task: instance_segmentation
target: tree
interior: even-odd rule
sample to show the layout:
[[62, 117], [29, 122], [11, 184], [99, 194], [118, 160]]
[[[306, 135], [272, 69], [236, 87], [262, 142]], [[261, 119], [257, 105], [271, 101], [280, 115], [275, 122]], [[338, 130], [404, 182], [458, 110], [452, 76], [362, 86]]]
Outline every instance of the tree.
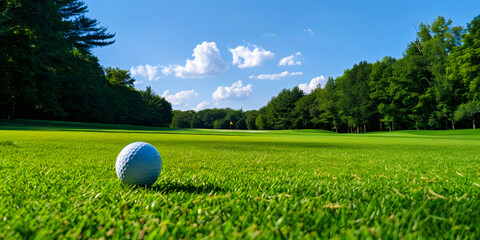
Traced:
[[[318, 116], [316, 122], [320, 122], [325, 124], [329, 124], [331, 126], [327, 130], [334, 131], [334, 130], [338, 132], [338, 127], [339, 129], [338, 122], [339, 122], [338, 117], [338, 109], [337, 107], [338, 97], [334, 78], [329, 77], [325, 86], [323, 90], [318, 92], [314, 103], [318, 106], [318, 110], [320, 114]], [[312, 112], [316, 109], [311, 109], [310, 111], [312, 115]]]
[[235, 124], [235, 129], [247, 129], [246, 120], [243, 116], [242, 118], [238, 120]]
[[[384, 57], [382, 61], [378, 61], [372, 65], [372, 70], [370, 75], [370, 79], [369, 86], [371, 90], [370, 97], [374, 101], [378, 111], [381, 116], [380, 121], [387, 126], [390, 131], [394, 129], [395, 122], [399, 122], [398, 115], [398, 109], [396, 106], [400, 104], [394, 98], [391, 84], [393, 80], [395, 59], [391, 57]], [[380, 130], [382, 127], [380, 124]]]
[[224, 119], [218, 119], [214, 121], [214, 129], [229, 129], [231, 128], [230, 123], [231, 122], [227, 120], [223, 118]]
[[455, 119], [456, 121], [461, 120], [465, 118], [472, 120], [472, 129], [476, 129], [476, 117], [480, 112], [480, 102], [476, 101], [472, 101], [467, 103], [460, 105], [457, 111], [455, 111]]
[[[295, 118], [294, 119], [293, 124], [294, 128], [299, 129], [311, 128], [313, 127], [312, 118], [310, 113], [310, 109], [311, 109], [315, 99], [315, 94], [312, 93], [307, 95], [302, 96], [299, 100], [296, 101], [293, 114]], [[315, 90], [318, 91], [318, 89]]]
[[[76, 86], [81, 86], [80, 91], [87, 89], [92, 86], [85, 87], [85, 82], [78, 82], [78, 73], [86, 72], [90, 73], [95, 72], [87, 69], [93, 65], [87, 62], [93, 58], [89, 56], [89, 49], [96, 46], [105, 46], [113, 43], [112, 39], [114, 35], [106, 32], [106, 28], [98, 27], [98, 22], [85, 16], [87, 9], [84, 3], [77, 0], [47, 1], [18, 0], [0, 2], [1, 15], [0, 20], [0, 68], [0, 101], [0, 117], [35, 117], [61, 119], [86, 118], [85, 112], [82, 107], [86, 100], [81, 98], [78, 105], [74, 95], [69, 95]], [[77, 71], [79, 66], [86, 66], [82, 71]]]
[[295, 120], [295, 113], [294, 115], [295, 104], [303, 95], [303, 91], [298, 88], [299, 87], [295, 87], [291, 90], [287, 89], [283, 89], [277, 96], [272, 98], [269, 102], [266, 107], [265, 117], [267, 118], [268, 124], [271, 128], [276, 129], [291, 129]]
[[193, 110], [185, 111], [173, 110], [175, 111], [172, 111], [173, 116], [172, 119], [171, 127], [178, 128], [192, 128], [195, 112]]
[[196, 113], [195, 118], [194, 127], [199, 128], [208, 128], [213, 129], [215, 120], [217, 120], [225, 118], [229, 110], [230, 109], [205, 109]]
[[140, 91], [142, 99], [147, 106], [147, 110], [144, 114], [142, 119], [145, 125], [156, 126], [169, 126], [172, 120], [172, 108], [171, 103], [167, 102], [163, 97], [161, 97], [154, 92], [150, 86], [147, 86], [145, 91]]
[[135, 79], [131, 77], [130, 72], [127, 70], [123, 70], [117, 67], [118, 68], [107, 67], [105, 70], [106, 77], [112, 86], [119, 87], [124, 87], [132, 89], [134, 88]]
[[264, 113], [260, 113], [257, 117], [255, 123], [255, 124], [257, 127], [257, 129], [264, 130], [270, 129], [267, 118]]
[[245, 119], [246, 125], [248, 130], [257, 130], [257, 126], [255, 124], [256, 118], [257, 120], [258, 112], [255, 110], [251, 110], [246, 112], [246, 121]]
[[38, 71], [35, 56], [37, 51], [37, 47], [32, 47], [38, 45], [36, 41], [39, 31], [34, 29], [34, 19], [41, 17], [28, 11], [37, 10], [39, 3], [32, 1], [1, 1], [0, 34], [0, 97], [1, 117], [15, 118], [18, 115], [22, 117], [34, 111], [36, 103], [38, 102], [37, 85], [35, 82], [35, 76]]
[[480, 15], [472, 20], [467, 26], [467, 32], [463, 36], [462, 44], [453, 47], [452, 53], [448, 56], [448, 61], [446, 70], [448, 77], [448, 79], [453, 86], [456, 86], [456, 95], [462, 98], [462, 103], [455, 112], [455, 118], [457, 121], [465, 118], [470, 118], [473, 122], [473, 128], [475, 128], [475, 119], [478, 114], [478, 108], [480, 101], [480, 57], [478, 53], [480, 50]]
[[427, 61], [428, 65], [428, 69], [431, 74], [432, 78], [431, 86], [427, 89], [426, 94], [431, 95], [433, 99], [430, 100], [430, 104], [436, 104], [436, 107], [430, 115], [429, 122], [430, 128], [434, 125], [442, 125], [444, 121], [445, 128], [449, 128], [447, 122], [450, 121], [452, 129], [454, 129], [454, 119], [453, 115], [454, 111], [460, 103], [453, 88], [455, 83], [447, 80], [445, 65], [447, 61], [448, 53], [452, 51], [454, 47], [460, 44], [460, 36], [463, 31], [462, 27], [450, 27], [452, 21], [440, 16], [429, 25], [421, 25], [422, 29], [422, 34], [418, 34], [422, 37], [422, 54]]
[[345, 71], [343, 76], [337, 79], [336, 85], [337, 84], [339, 91], [339, 103], [340, 115], [342, 115], [343, 122], [347, 124], [350, 127], [356, 128], [356, 132], [360, 134], [360, 128], [362, 128], [363, 132], [366, 132], [366, 127], [371, 121], [370, 117], [376, 112], [375, 106], [373, 106], [370, 96], [370, 91], [369, 82], [372, 65], [364, 61], [353, 66], [352, 68]]

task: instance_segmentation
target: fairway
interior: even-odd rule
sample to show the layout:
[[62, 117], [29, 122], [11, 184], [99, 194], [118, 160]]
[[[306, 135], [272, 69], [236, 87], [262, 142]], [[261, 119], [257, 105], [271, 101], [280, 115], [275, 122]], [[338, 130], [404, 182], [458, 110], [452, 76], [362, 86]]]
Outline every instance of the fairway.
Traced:
[[[362, 134], [339, 134], [316, 130], [252, 131], [180, 130], [96, 124], [66, 123], [42, 121], [8, 121], [0, 121], [0, 238], [14, 239], [29, 238], [47, 239], [76, 238], [156, 239], [160, 238], [187, 239], [208, 237], [221, 238], [373, 238], [396, 239], [427, 238], [480, 238], [480, 130], [382, 132]], [[148, 142], [157, 148], [162, 157], [163, 169], [157, 182], [150, 188], [131, 187], [120, 183], [115, 171], [115, 161], [119, 152], [128, 144], [137, 141]]]

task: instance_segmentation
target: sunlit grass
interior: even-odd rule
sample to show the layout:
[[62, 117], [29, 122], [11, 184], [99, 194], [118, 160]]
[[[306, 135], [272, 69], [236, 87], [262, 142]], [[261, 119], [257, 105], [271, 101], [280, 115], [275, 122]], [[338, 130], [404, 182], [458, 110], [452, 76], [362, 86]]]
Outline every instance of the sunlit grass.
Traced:
[[[338, 134], [313, 131], [273, 131], [252, 133], [205, 130], [186, 130], [174, 131], [167, 129], [120, 127], [113, 125], [66, 124], [56, 128], [56, 122], [15, 122], [3, 121], [0, 130], [0, 157], [0, 238], [37, 238], [41, 239], [74, 238], [109, 238], [153, 239], [158, 237], [187, 238], [205, 237], [228, 238], [316, 238], [333, 238], [337, 236], [349, 238], [477, 238], [480, 231], [480, 131], [466, 130], [451, 132], [410, 131], [363, 134]], [[163, 170], [157, 182], [149, 189], [131, 187], [119, 183], [114, 168], [116, 156], [125, 145], [136, 141], [149, 142], [159, 150], [163, 160]]]

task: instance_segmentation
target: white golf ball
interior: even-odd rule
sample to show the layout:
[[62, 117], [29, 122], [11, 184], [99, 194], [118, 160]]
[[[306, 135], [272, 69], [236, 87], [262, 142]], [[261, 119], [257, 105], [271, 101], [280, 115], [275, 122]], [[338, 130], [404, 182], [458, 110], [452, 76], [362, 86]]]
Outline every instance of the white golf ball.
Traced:
[[151, 186], [158, 178], [162, 169], [162, 162], [161, 157], [156, 148], [149, 144], [144, 142], [135, 142], [126, 146], [119, 154], [116, 161], [116, 174], [123, 183], [142, 186]]

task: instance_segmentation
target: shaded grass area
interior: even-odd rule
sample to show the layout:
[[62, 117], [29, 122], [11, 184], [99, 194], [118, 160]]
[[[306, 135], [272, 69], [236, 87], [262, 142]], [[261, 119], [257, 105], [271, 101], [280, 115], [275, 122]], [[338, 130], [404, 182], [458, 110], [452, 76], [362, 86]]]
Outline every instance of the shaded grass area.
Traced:
[[[170, 134], [164, 129], [149, 130], [129, 129], [112, 132], [92, 131], [98, 125], [90, 125], [43, 128], [44, 124], [19, 131], [0, 127], [0, 157], [0, 238], [126, 238], [138, 239], [175, 238], [338, 238], [436, 238], [477, 238], [480, 231], [480, 163], [478, 131], [462, 130], [453, 135], [448, 132], [439, 131], [357, 134], [335, 134], [310, 131], [276, 131], [264, 133], [236, 133], [196, 130], [190, 130], [177, 134]], [[150, 188], [131, 187], [120, 183], [114, 169], [116, 156], [125, 145], [136, 141], [150, 142], [159, 150], [163, 160], [163, 169], [158, 181]]]
[[70, 131], [93, 132], [124, 133], [131, 133], [170, 134], [183, 134], [206, 135], [243, 135], [248, 134], [245, 132], [254, 133], [268, 133], [268, 131], [257, 131], [235, 130], [223, 130], [201, 129], [187, 129], [177, 128], [155, 127], [132, 125], [113, 124], [95, 123], [71, 122], [62, 121], [42, 120], [16, 119], [14, 120], [0, 119], [0, 130], [11, 130], [42, 131]]
[[138, 130], [152, 131], [167, 130], [178, 130], [174, 128], [168, 128], [154, 127], [131, 125], [114, 124], [94, 123], [74, 122], [43, 120], [15, 119], [16, 120], [0, 119], [0, 129], [5, 130], [53, 130], [53, 131], [70, 130], [131, 130], [129, 131]]

